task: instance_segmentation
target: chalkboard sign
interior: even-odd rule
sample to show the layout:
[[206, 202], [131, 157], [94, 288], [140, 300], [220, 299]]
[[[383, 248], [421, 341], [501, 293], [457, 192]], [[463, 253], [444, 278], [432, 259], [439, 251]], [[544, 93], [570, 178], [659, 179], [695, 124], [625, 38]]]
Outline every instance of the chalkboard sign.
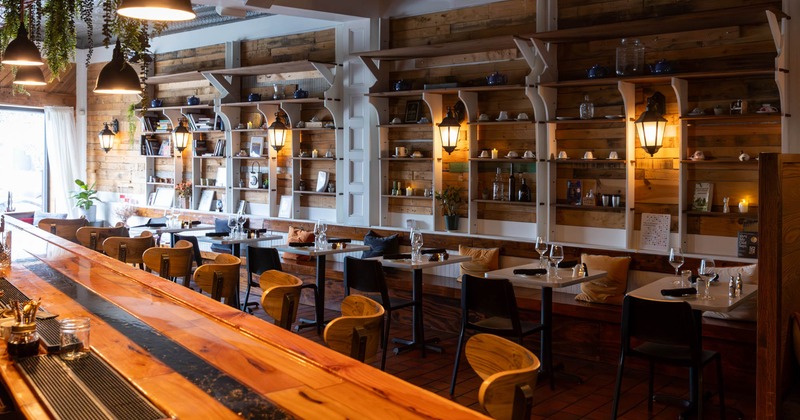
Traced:
[[738, 257], [747, 258], [757, 258], [758, 254], [758, 232], [747, 232], [743, 231], [738, 233], [737, 248], [737, 253]]

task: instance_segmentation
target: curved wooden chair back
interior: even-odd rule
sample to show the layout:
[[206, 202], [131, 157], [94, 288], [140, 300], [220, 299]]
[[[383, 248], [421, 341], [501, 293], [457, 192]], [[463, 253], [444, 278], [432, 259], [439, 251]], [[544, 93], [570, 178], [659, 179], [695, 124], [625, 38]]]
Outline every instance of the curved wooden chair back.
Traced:
[[102, 247], [105, 254], [126, 263], [133, 264], [138, 264], [141, 269], [144, 263], [143, 256], [144, 251], [155, 246], [155, 241], [151, 231], [143, 231], [139, 237], [128, 238], [124, 237], [110, 237], [103, 241]]
[[342, 316], [331, 321], [324, 330], [324, 340], [330, 348], [363, 362], [374, 357], [377, 353], [382, 336], [382, 324], [385, 311], [382, 305], [364, 295], [349, 295], [342, 302]]
[[74, 242], [78, 242], [76, 234], [77, 230], [80, 228], [88, 225], [88, 221], [83, 217], [75, 219], [65, 219], [45, 218], [39, 221], [38, 227], [64, 239]]
[[157, 272], [161, 277], [172, 280], [180, 277], [184, 278], [183, 285], [188, 287], [191, 279], [192, 251], [192, 244], [186, 241], [178, 241], [174, 248], [153, 247], [145, 250], [142, 256], [146, 269]]
[[128, 227], [125, 227], [121, 222], [113, 227], [102, 227], [86, 226], [79, 228], [76, 232], [76, 236], [79, 243], [84, 246], [96, 251], [102, 251], [103, 243], [107, 238], [114, 237], [129, 237]]
[[479, 401], [484, 409], [495, 419], [529, 419], [532, 406], [533, 393], [540, 365], [538, 358], [530, 351], [521, 345], [501, 337], [490, 334], [476, 334], [469, 339], [465, 347], [466, 357], [473, 370], [484, 380], [479, 390]]
[[267, 314], [275, 320], [275, 324], [285, 329], [290, 330], [293, 323], [296, 319], [300, 296], [301, 288], [303, 284], [302, 280], [290, 274], [275, 270], [270, 270], [260, 274], [259, 283], [263, 291], [261, 299], [262, 306]]
[[[194, 275], [194, 280], [202, 292], [209, 294], [215, 300], [221, 301], [232, 307], [239, 308], [238, 287], [240, 273], [241, 259], [235, 256], [226, 254], [220, 254], [215, 258], [214, 262], [202, 265], [195, 270]], [[186, 241], [178, 241], [177, 244], [179, 244]]]

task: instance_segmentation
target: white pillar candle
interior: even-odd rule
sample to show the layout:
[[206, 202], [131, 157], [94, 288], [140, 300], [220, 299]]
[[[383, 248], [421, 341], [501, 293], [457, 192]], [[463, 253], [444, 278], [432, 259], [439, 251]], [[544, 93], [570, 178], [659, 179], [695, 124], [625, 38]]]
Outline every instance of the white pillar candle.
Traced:
[[742, 213], [748, 213], [749, 209], [749, 205], [746, 199], [742, 199], [739, 203], [739, 212]]

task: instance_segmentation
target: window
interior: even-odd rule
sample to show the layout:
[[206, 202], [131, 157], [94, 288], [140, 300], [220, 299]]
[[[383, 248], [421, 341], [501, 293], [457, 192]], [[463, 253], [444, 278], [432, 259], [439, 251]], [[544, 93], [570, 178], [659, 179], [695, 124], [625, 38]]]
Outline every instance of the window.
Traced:
[[46, 209], [47, 187], [47, 169], [44, 129], [44, 112], [40, 109], [4, 107], [0, 106], [0, 151], [0, 210], [6, 210], [10, 192], [13, 198], [12, 205], [14, 211], [31, 211], [39, 209]]

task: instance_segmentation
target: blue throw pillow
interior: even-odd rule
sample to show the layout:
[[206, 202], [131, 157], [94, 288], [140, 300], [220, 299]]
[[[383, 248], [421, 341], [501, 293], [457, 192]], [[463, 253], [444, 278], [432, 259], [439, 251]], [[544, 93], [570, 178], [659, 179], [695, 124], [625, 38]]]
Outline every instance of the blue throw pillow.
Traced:
[[385, 254], [395, 254], [399, 253], [399, 244], [398, 235], [394, 234], [386, 237], [383, 237], [371, 230], [364, 236], [364, 245], [368, 246], [372, 249], [363, 252], [362, 258], [365, 258], [381, 256]]

